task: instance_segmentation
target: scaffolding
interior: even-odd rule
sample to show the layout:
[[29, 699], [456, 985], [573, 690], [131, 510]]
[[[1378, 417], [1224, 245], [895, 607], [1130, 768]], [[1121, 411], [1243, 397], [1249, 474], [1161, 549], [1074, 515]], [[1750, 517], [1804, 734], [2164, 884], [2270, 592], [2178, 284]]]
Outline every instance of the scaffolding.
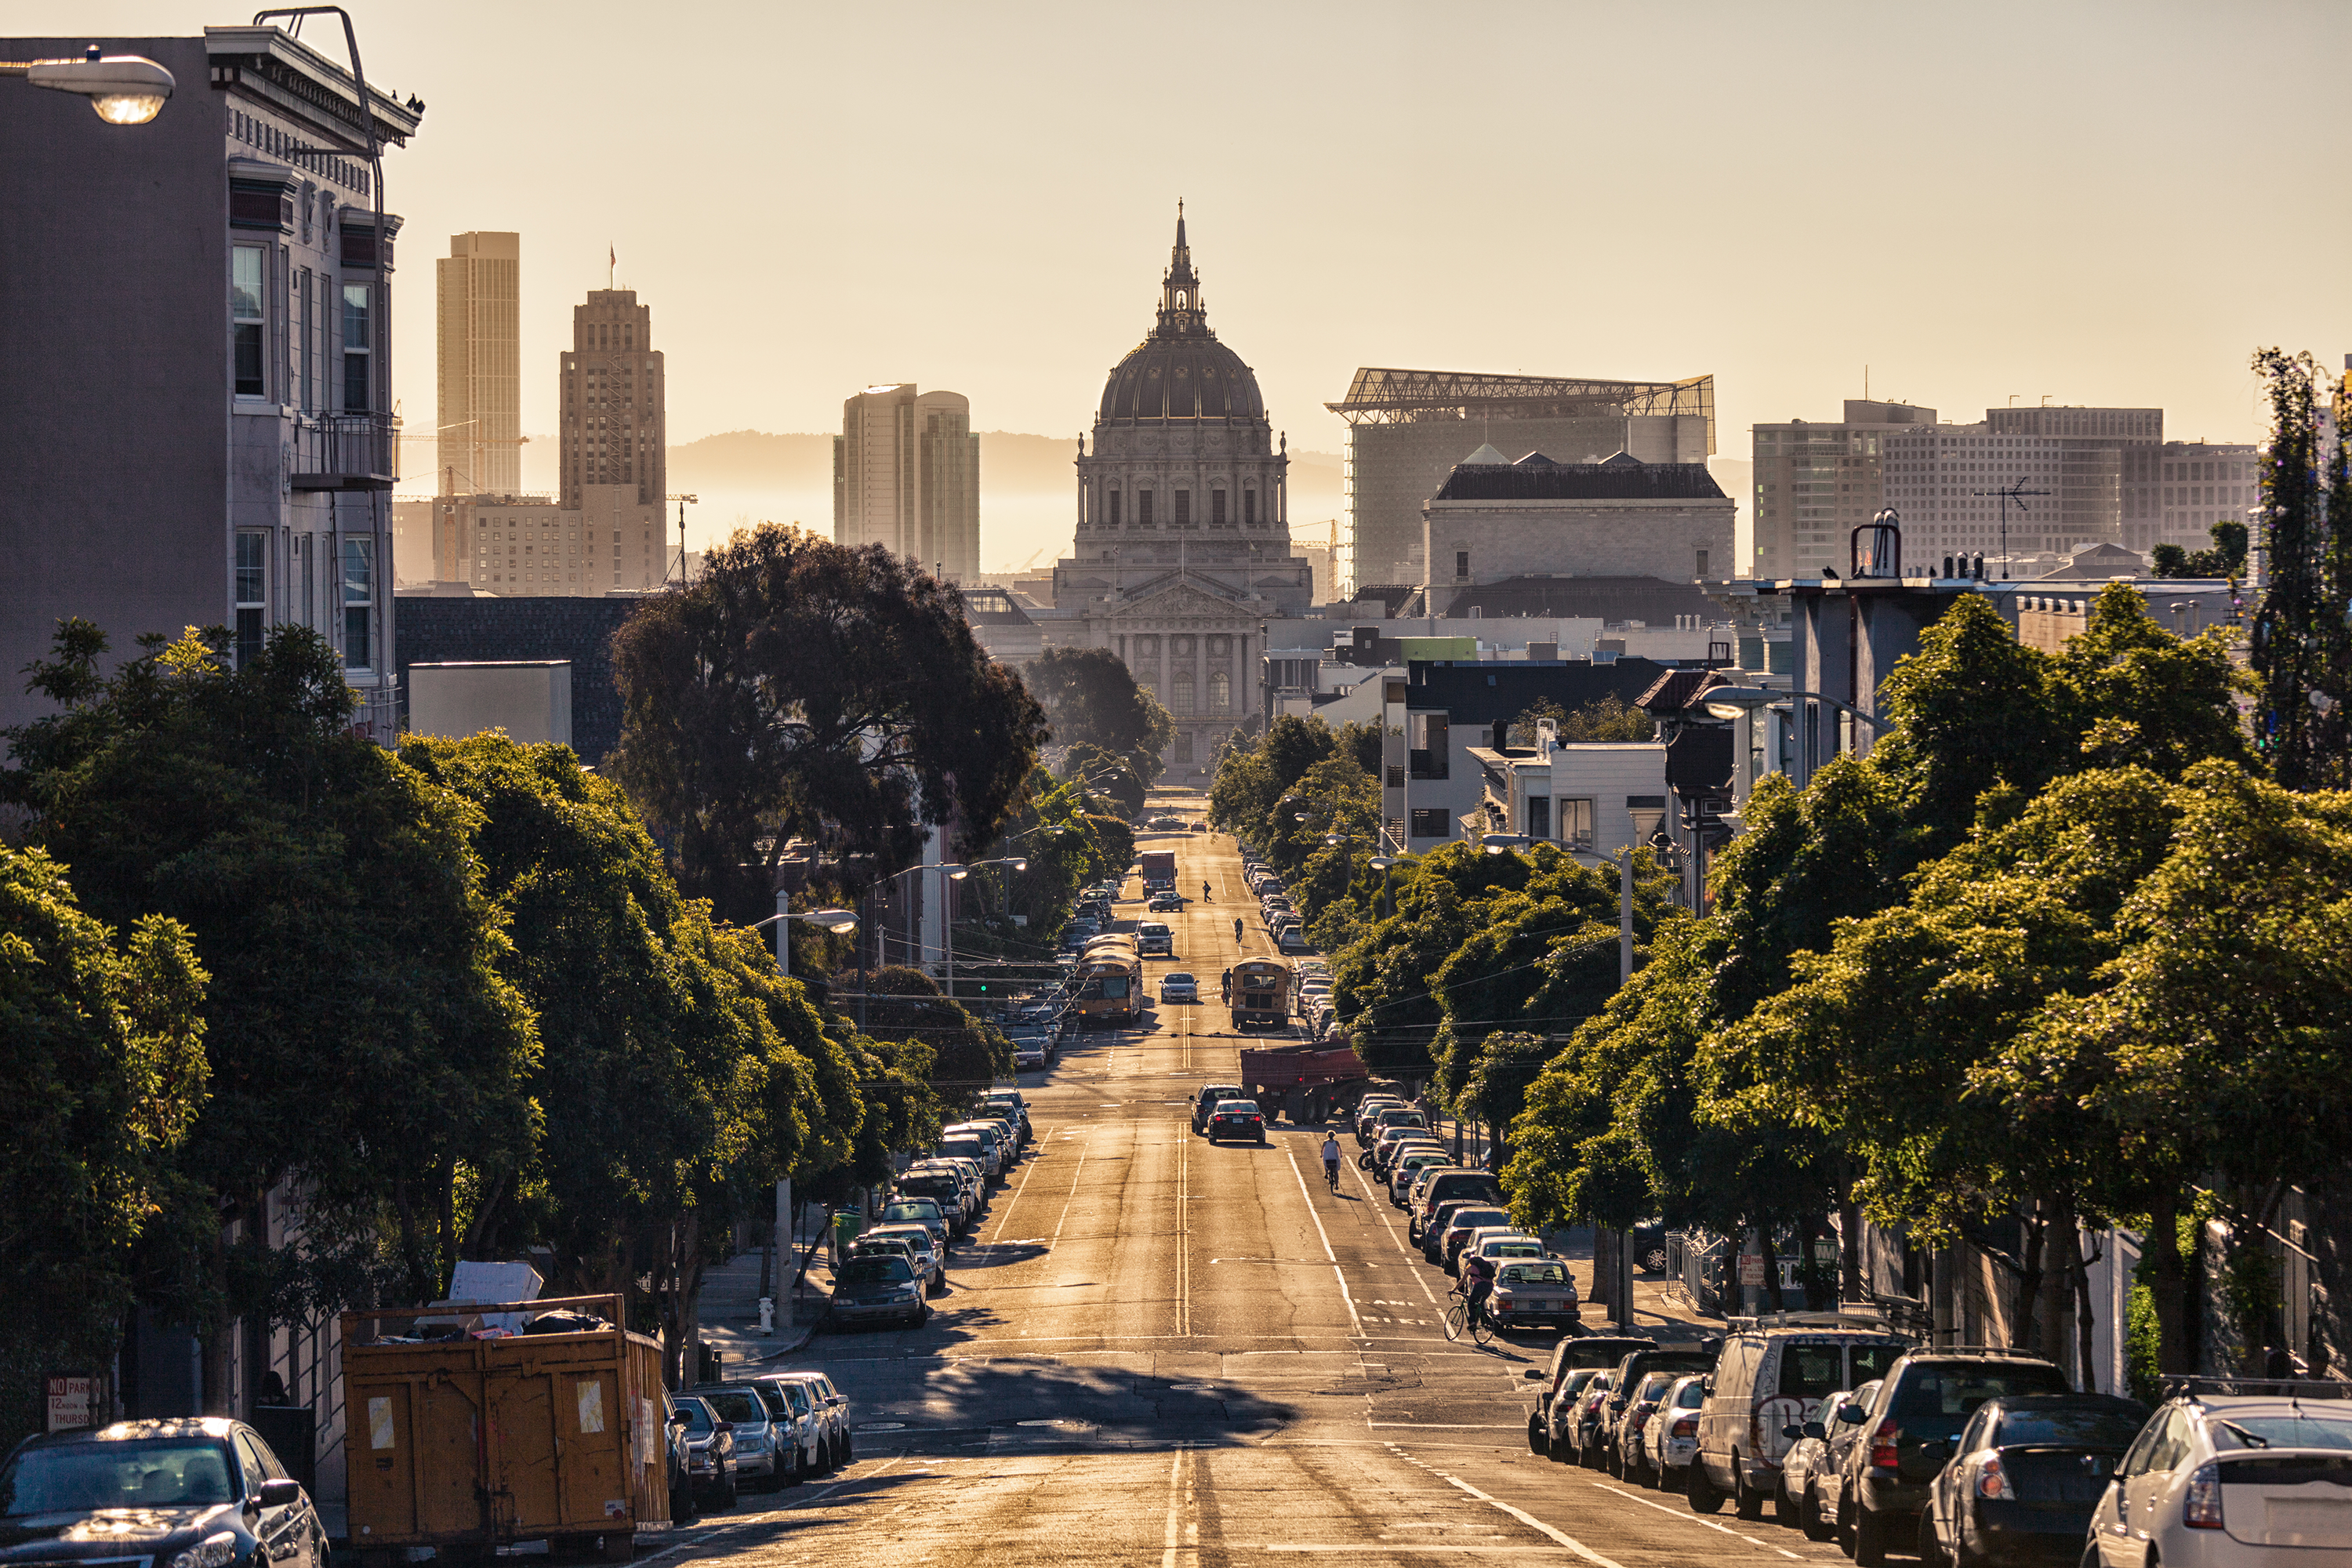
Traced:
[[1325, 405], [1352, 426], [1502, 419], [1509, 420], [1638, 416], [1694, 416], [1706, 420], [1706, 450], [1715, 451], [1715, 390], [1711, 374], [1671, 382], [1639, 382], [1363, 367], [1356, 372], [1346, 398]]

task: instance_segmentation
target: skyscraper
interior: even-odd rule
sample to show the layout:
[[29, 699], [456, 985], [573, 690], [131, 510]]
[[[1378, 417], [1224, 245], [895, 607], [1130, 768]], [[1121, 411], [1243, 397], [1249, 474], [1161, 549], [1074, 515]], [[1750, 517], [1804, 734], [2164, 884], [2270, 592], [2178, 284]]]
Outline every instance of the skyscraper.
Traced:
[[574, 308], [574, 345], [562, 356], [561, 505], [565, 510], [582, 509], [587, 486], [614, 486], [634, 489], [635, 503], [660, 509], [666, 491], [666, 427], [663, 354], [651, 349], [650, 308], [638, 304], [634, 290], [591, 290], [584, 304]]
[[919, 393], [915, 384], [873, 385], [845, 401], [843, 432], [835, 441], [835, 539], [846, 545], [878, 543], [954, 583], [971, 583], [979, 574], [979, 438], [971, 430], [968, 398], [951, 392]]
[[434, 482], [441, 495], [509, 494], [520, 489], [520, 426], [519, 234], [478, 232], [450, 237], [450, 256], [437, 260], [437, 468]]

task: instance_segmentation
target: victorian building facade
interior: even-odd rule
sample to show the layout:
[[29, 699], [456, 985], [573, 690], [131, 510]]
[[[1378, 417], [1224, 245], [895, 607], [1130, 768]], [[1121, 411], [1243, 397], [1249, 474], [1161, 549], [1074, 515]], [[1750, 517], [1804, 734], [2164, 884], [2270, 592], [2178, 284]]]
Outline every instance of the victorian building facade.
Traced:
[[1077, 503], [1073, 552], [1056, 563], [1046, 639], [1057, 645], [1110, 647], [1176, 719], [1177, 730], [1161, 783], [1186, 784], [1204, 779], [1224, 738], [1247, 721], [1266, 618], [1299, 614], [1312, 600], [1311, 564], [1290, 547], [1286, 512], [1286, 439], [1276, 437], [1251, 368], [1210, 330], [1180, 207], [1175, 241], [1155, 326], [1109, 374], [1089, 442], [1082, 437], [1076, 460]]

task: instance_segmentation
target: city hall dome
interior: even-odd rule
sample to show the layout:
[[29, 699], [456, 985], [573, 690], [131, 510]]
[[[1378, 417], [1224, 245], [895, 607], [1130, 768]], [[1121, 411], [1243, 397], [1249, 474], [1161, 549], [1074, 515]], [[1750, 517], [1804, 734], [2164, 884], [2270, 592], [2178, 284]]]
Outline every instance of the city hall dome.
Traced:
[[1234, 351], [1218, 342], [1207, 324], [1198, 279], [1192, 268], [1181, 205], [1176, 236], [1157, 321], [1150, 334], [1110, 372], [1098, 411], [1099, 423], [1122, 424], [1212, 420], [1255, 424], [1265, 420], [1265, 405], [1253, 371]]

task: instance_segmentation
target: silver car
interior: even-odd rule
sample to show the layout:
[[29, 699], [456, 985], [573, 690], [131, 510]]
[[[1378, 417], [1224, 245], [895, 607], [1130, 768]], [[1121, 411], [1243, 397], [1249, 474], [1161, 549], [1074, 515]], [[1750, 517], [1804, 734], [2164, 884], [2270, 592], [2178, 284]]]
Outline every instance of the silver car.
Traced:
[[1688, 1374], [1675, 1380], [1660, 1401], [1656, 1412], [1644, 1429], [1643, 1439], [1648, 1477], [1661, 1490], [1679, 1490], [1696, 1447], [1697, 1421], [1706, 1401], [1706, 1374]]
[[740, 1482], [758, 1481], [772, 1488], [784, 1480], [784, 1461], [779, 1451], [782, 1445], [763, 1399], [745, 1384], [702, 1384], [684, 1391], [704, 1401], [719, 1419], [731, 1425], [736, 1474]]
[[851, 1462], [854, 1457], [849, 1404], [824, 1373], [794, 1372], [772, 1374], [762, 1381], [795, 1384], [804, 1390], [810, 1399], [817, 1426], [818, 1467], [828, 1469]]
[[772, 1377], [752, 1378], [743, 1385], [756, 1390], [768, 1408], [782, 1466], [781, 1484], [791, 1485], [824, 1468], [820, 1438], [824, 1425], [805, 1387]]
[[923, 1283], [907, 1258], [868, 1252], [845, 1258], [835, 1280], [828, 1315], [833, 1322], [842, 1325], [883, 1321], [916, 1329], [927, 1321], [929, 1312]]
[[920, 1223], [885, 1223], [866, 1232], [857, 1238], [860, 1245], [872, 1241], [905, 1243], [908, 1248], [911, 1262], [931, 1293], [936, 1294], [945, 1289], [943, 1265], [930, 1228]]

